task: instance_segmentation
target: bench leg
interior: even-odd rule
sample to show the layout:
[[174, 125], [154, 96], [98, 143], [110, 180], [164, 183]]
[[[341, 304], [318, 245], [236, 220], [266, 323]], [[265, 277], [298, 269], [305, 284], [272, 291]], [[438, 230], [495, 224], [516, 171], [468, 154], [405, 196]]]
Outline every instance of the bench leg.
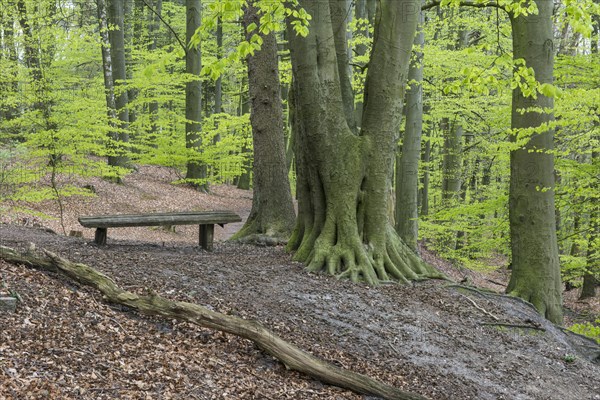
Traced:
[[97, 228], [95, 232], [95, 243], [98, 245], [104, 245], [106, 244], [107, 236], [107, 228]]
[[214, 224], [207, 224], [205, 225], [199, 225], [199, 245], [204, 249], [208, 251], [212, 251], [213, 249], [214, 228]]

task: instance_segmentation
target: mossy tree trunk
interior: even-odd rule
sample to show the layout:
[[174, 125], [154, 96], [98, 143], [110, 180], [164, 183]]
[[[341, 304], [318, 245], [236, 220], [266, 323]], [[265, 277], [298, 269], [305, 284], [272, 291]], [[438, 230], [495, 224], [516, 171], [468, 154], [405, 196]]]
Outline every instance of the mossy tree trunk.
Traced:
[[[509, 197], [509, 211], [512, 258], [512, 275], [506, 292], [531, 302], [542, 315], [555, 323], [562, 324], [562, 290], [555, 221], [554, 186], [553, 129], [543, 127], [553, 120], [553, 99], [538, 93], [536, 98], [524, 96], [520, 89], [513, 89], [512, 107], [512, 128], [521, 130], [538, 128], [522, 147], [510, 153], [511, 175]], [[543, 83], [553, 83], [554, 48], [553, 39], [553, 2], [544, 0], [535, 0], [539, 11], [537, 15], [511, 17], [513, 36], [513, 59], [524, 59], [527, 66], [533, 68], [537, 81]]]
[[421, 155], [421, 142], [423, 122], [423, 91], [422, 87], [423, 75], [423, 57], [424, 35], [422, 27], [424, 20], [422, 11], [419, 18], [420, 28], [415, 38], [413, 52], [408, 74], [409, 88], [406, 94], [406, 121], [401, 152], [397, 157], [396, 164], [396, 197], [395, 214], [396, 230], [405, 243], [413, 250], [417, 250], [418, 228], [418, 193], [419, 181], [418, 168]]
[[[254, 153], [253, 178], [253, 198], [252, 209], [244, 226], [232, 239], [236, 239], [265, 242], [272, 243], [286, 242], [294, 226], [295, 216], [286, 166], [284, 136], [283, 113], [279, 77], [277, 47], [275, 35], [272, 31], [269, 35], [262, 35], [263, 42], [261, 49], [247, 59], [249, 92], [251, 104], [251, 121]], [[251, 0], [245, 8], [243, 22], [245, 28], [252, 24], [260, 25], [258, 10]], [[247, 33], [248, 38], [255, 32]]]
[[287, 247], [295, 252], [295, 259], [306, 263], [311, 271], [322, 271], [355, 281], [364, 280], [370, 284], [390, 280], [405, 281], [440, 275], [431, 267], [426, 264], [400, 239], [388, 218], [387, 205], [403, 103], [407, 72], [418, 19], [419, 0], [398, 1], [384, 0], [378, 3], [373, 47], [365, 86], [364, 107], [360, 135], [354, 134], [345, 117], [337, 62], [334, 30], [345, 27], [333, 27], [329, 3], [316, 0], [304, 0], [299, 3], [313, 16], [308, 37], [302, 38], [290, 33], [296, 102], [295, 108], [298, 119], [298, 136], [296, 142], [296, 153], [298, 164], [297, 188], [299, 213], [295, 230]]
[[[189, 74], [186, 86], [186, 147], [189, 151], [189, 159], [187, 165], [186, 180], [190, 182], [194, 187], [201, 191], [208, 191], [208, 185], [206, 181], [207, 175], [207, 169], [201, 160], [202, 147], [201, 132], [202, 104], [202, 87], [200, 78], [201, 64], [201, 52], [200, 45], [187, 48], [186, 53], [186, 73]], [[186, 43], [189, 43], [201, 23], [201, 0], [186, 0]]]

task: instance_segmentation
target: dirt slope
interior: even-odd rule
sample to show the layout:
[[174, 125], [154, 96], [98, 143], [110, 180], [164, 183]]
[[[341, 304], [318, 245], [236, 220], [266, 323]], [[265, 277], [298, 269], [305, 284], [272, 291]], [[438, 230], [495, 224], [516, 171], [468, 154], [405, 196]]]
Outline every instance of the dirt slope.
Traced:
[[[93, 232], [85, 232], [85, 238], [64, 237], [38, 228], [13, 225], [0, 225], [0, 245], [25, 249], [29, 242], [104, 271], [129, 290], [144, 292], [151, 289], [171, 298], [197, 302], [219, 311], [259, 320], [285, 338], [310, 351], [337, 364], [436, 399], [600, 399], [600, 366], [585, 359], [596, 354], [592, 343], [574, 338], [540, 318], [529, 306], [517, 300], [448, 286], [446, 282], [432, 281], [409, 286], [387, 285], [372, 288], [305, 272], [302, 266], [291, 261], [282, 248], [262, 248], [219, 242], [212, 254], [197, 249], [195, 227], [173, 233], [147, 228], [109, 229], [109, 245], [101, 249], [90, 243]], [[141, 317], [129, 311], [104, 305], [98, 295], [59, 278], [0, 262], [0, 274], [5, 287], [21, 295], [22, 301], [16, 314], [0, 314], [0, 399], [43, 398], [99, 399], [103, 398], [162, 399], [361, 399], [357, 395], [303, 378], [260, 352], [248, 341], [184, 324]], [[250, 193], [230, 188], [216, 188], [214, 195], [202, 195], [185, 188], [167, 186], [168, 176], [159, 184], [154, 179], [163, 170], [150, 168], [127, 178], [123, 186], [94, 181], [98, 197], [84, 201], [72, 199], [67, 202], [67, 229], [81, 230], [75, 222], [78, 214], [187, 209], [232, 209], [242, 213], [249, 211]], [[30, 220], [26, 224], [42, 224], [58, 231], [57, 222]], [[21, 216], [2, 214], [3, 221], [23, 222]], [[500, 323], [525, 326], [518, 329], [495, 325]], [[51, 205], [44, 205], [46, 213], [56, 212]], [[160, 202], [166, 192], [170, 200]], [[228, 236], [223, 230], [218, 238]]]

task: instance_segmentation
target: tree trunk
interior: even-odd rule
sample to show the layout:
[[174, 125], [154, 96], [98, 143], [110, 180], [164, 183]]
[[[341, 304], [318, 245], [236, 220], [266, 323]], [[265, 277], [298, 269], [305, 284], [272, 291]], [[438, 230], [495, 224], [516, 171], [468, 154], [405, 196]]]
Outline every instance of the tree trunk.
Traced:
[[124, 0], [108, 0], [108, 26], [111, 27], [109, 33], [113, 86], [115, 89], [115, 104], [117, 112], [119, 133], [118, 134], [118, 143], [113, 143], [114, 147], [114, 151], [108, 158], [108, 164], [112, 166], [125, 167], [129, 167], [130, 162], [127, 148], [125, 144], [129, 142], [129, 136], [128, 132], [129, 126], [128, 97], [127, 90], [119, 90], [119, 86], [125, 86], [127, 77], [126, 70], [125, 44], [124, 27]]
[[418, 227], [418, 190], [419, 182], [418, 167], [421, 154], [421, 143], [423, 120], [423, 91], [422, 87], [423, 75], [423, 58], [424, 36], [423, 27], [424, 19], [421, 11], [419, 19], [420, 26], [414, 42], [413, 53], [409, 69], [408, 80], [410, 87], [406, 94], [406, 121], [401, 153], [396, 160], [396, 199], [395, 212], [396, 230], [405, 243], [413, 250], [417, 251]]
[[299, 126], [296, 147], [298, 166], [297, 188], [299, 213], [295, 230], [287, 248], [296, 251], [294, 258], [307, 264], [310, 271], [322, 271], [342, 277], [348, 277], [354, 281], [363, 280], [371, 284], [394, 279], [404, 281], [440, 275], [432, 267], [424, 263], [399, 237], [388, 219], [387, 205], [404, 96], [404, 89], [419, 12], [419, 0], [396, 1], [382, 0], [378, 7], [373, 48], [366, 81], [364, 110], [360, 137], [354, 134], [346, 121], [339, 78], [330, 8], [326, 1], [307, 0], [299, 2], [313, 17], [307, 38], [299, 38], [290, 30], [291, 51], [295, 86], [295, 109], [299, 117]]
[[104, 0], [96, 0], [99, 29], [101, 43], [101, 47], [103, 70], [104, 85], [108, 122], [110, 128], [109, 135], [109, 150], [108, 165], [117, 165], [115, 158], [116, 149], [113, 145], [119, 141], [119, 136], [116, 123], [117, 119], [116, 105], [113, 82], [112, 62], [108, 29], [108, 25], [106, 11], [106, 5]]
[[423, 171], [422, 182], [422, 187], [420, 191], [420, 216], [427, 216], [429, 213], [429, 189], [430, 173], [431, 147], [431, 133], [429, 133], [425, 141], [424, 146], [421, 157], [422, 164], [424, 165]]
[[[149, 38], [148, 51], [152, 52], [157, 50], [158, 34], [160, 31], [160, 21], [159, 17], [162, 12], [162, 0], [157, 0], [153, 3], [153, 7], [156, 12], [157, 13], [149, 12], [148, 28]], [[158, 125], [157, 125], [159, 109], [159, 105], [158, 101], [154, 100], [150, 102], [148, 109], [150, 122], [149, 142], [153, 145], [155, 145], [159, 129]], [[149, 91], [149, 97], [154, 95], [153, 91]]]
[[[220, 75], [215, 83], [215, 96], [214, 113], [217, 114], [222, 112], [222, 76]], [[217, 50], [217, 58], [221, 59], [222, 55], [223, 39], [223, 25], [221, 17], [218, 17], [217, 20], [216, 34]]]
[[354, 94], [351, 83], [351, 73], [348, 43], [347, 40], [347, 28], [348, 2], [344, 0], [329, 1], [331, 12], [331, 21], [334, 35], [334, 39], [340, 86], [346, 121], [348, 125], [353, 132], [357, 132], [354, 111]]
[[[269, 35], [262, 35], [263, 42], [260, 50], [248, 58], [248, 72], [249, 94], [251, 102], [251, 119], [254, 153], [253, 198], [252, 209], [244, 227], [231, 239], [239, 239], [273, 243], [286, 242], [294, 226], [295, 216], [286, 166], [283, 125], [283, 116], [279, 78], [277, 47], [275, 35], [272, 31]], [[249, 2], [244, 11], [243, 25], [246, 29], [251, 24], [260, 25], [258, 11], [253, 2]], [[254, 33], [247, 33], [248, 39]]]
[[[187, 165], [186, 180], [199, 190], [204, 191], [208, 191], [207, 174], [207, 169], [201, 159], [202, 148], [201, 133], [202, 103], [202, 88], [200, 79], [201, 63], [201, 50], [199, 45], [187, 49], [186, 54], [186, 73], [189, 74], [186, 86], [186, 148], [189, 149], [189, 159]], [[189, 43], [201, 23], [201, 0], [186, 0], [186, 43]]]
[[[600, 283], [597, 278], [600, 274], [600, 261], [597, 250], [600, 239], [600, 207], [598, 199], [597, 197], [592, 204], [592, 209], [590, 215], [590, 233], [588, 241], [587, 261], [586, 272], [584, 276], [582, 289], [580, 295], [580, 299], [584, 299], [594, 297], [596, 294], [596, 288]], [[596, 168], [600, 159], [598, 151], [592, 151], [592, 164], [596, 164]], [[596, 193], [599, 193], [598, 182], [596, 179], [594, 186], [596, 187]]]
[[447, 120], [446, 121], [444, 132], [443, 174], [442, 191], [442, 196], [445, 206], [449, 206], [459, 199], [461, 190], [462, 154], [463, 127], [456, 119], [450, 127]]
[[[548, 129], [540, 133], [534, 133], [522, 147], [510, 153], [511, 175], [509, 197], [509, 212], [512, 258], [512, 273], [506, 293], [520, 297], [532, 303], [540, 313], [553, 322], [561, 324], [563, 319], [562, 308], [562, 290], [555, 221], [554, 188], [553, 129]], [[513, 59], [525, 59], [527, 67], [533, 68], [537, 82], [552, 84], [553, 80], [554, 50], [553, 39], [553, 3], [545, 0], [536, 0], [538, 15], [511, 17], [513, 36]], [[525, 97], [518, 87], [513, 90], [512, 107], [512, 129], [523, 129], [539, 127], [552, 121], [553, 99], [538, 93], [537, 98]], [[521, 111], [532, 107], [540, 108], [547, 111]]]
[[[6, 60], [9, 65], [16, 67], [18, 61], [17, 54], [17, 50], [14, 39], [15, 35], [13, 23], [14, 23], [14, 16], [10, 9], [0, 10], [0, 21], [2, 25], [2, 29], [0, 33], [2, 36], [2, 44], [0, 57]], [[17, 116], [18, 110], [10, 98], [12, 96], [18, 96], [18, 78], [16, 76], [8, 80], [0, 83], [0, 121], [9, 121], [13, 119]], [[17, 131], [13, 128], [9, 130], [12, 133]]]

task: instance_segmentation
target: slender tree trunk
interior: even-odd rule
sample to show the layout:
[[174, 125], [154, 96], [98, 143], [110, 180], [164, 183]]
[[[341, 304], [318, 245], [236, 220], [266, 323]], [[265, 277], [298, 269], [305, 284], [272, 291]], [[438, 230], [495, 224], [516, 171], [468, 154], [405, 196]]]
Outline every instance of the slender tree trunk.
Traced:
[[[186, 84], [186, 146], [190, 151], [187, 166], [186, 180], [199, 190], [204, 191], [208, 191], [207, 174], [207, 169], [201, 158], [202, 149], [201, 130], [202, 106], [202, 87], [200, 79], [201, 63], [201, 50], [199, 46], [195, 46], [187, 49], [186, 56], [186, 73], [190, 75]], [[189, 43], [201, 23], [201, 0], [186, 0], [186, 43]]]
[[[162, 15], [162, 0], [156, 0], [153, 5], [153, 8], [157, 13], [149, 12], [148, 15], [148, 29], [149, 39], [148, 50], [152, 52], [156, 51], [158, 42], [158, 35], [160, 31], [160, 22], [159, 15]], [[159, 109], [159, 104], [157, 100], [152, 100], [149, 105], [148, 109], [149, 113], [150, 123], [149, 142], [153, 145], [155, 145], [159, 129], [158, 125], [157, 125]], [[153, 90], [149, 92], [150, 97], [154, 96]]]
[[[215, 83], [215, 96], [214, 113], [217, 114], [222, 112], [222, 76], [219, 76]], [[218, 17], [217, 22], [216, 32], [217, 52], [217, 57], [219, 60], [222, 56], [223, 38], [223, 25], [221, 17]]]
[[431, 139], [430, 141], [431, 134], [429, 133], [426, 140], [425, 139], [424, 147], [422, 151], [421, 160], [424, 166], [423, 170], [422, 183], [422, 187], [420, 191], [420, 216], [427, 216], [429, 213], [429, 190], [430, 172], [431, 150]]
[[290, 33], [292, 62], [295, 86], [295, 108], [300, 120], [296, 144], [298, 167], [298, 201], [299, 213], [296, 227], [288, 245], [289, 249], [296, 251], [294, 258], [307, 264], [310, 271], [322, 271], [355, 281], [364, 280], [370, 284], [394, 279], [402, 281], [440, 275], [432, 267], [424, 263], [398, 236], [388, 218], [387, 205], [404, 97], [404, 89], [419, 12], [419, 0], [381, 0], [378, 4], [373, 48], [366, 81], [364, 109], [360, 136], [355, 135], [346, 120], [339, 77], [330, 5], [320, 0], [304, 0], [299, 2], [313, 18], [308, 36], [302, 39]]
[[[34, 97], [33, 109], [39, 112], [42, 119], [41, 126], [51, 135], [52, 139], [46, 148], [50, 154], [49, 165], [54, 169], [61, 160], [60, 149], [57, 149], [55, 143], [55, 134], [58, 129], [58, 123], [52, 116], [53, 99], [51, 85], [51, 77], [45, 73], [50, 67], [53, 61], [55, 52], [55, 48], [53, 43], [44, 46], [42, 39], [38, 36], [40, 27], [37, 24], [37, 18], [30, 19], [27, 8], [27, 3], [22, 0], [18, 0], [17, 5], [19, 23], [23, 31], [25, 45], [24, 51], [25, 61], [29, 71], [33, 85]], [[51, 3], [46, 16], [52, 24], [56, 11], [56, 3]], [[33, 2], [33, 11], [36, 15], [39, 11], [40, 4]]]
[[117, 121], [116, 102], [114, 92], [112, 66], [112, 61], [110, 47], [109, 34], [106, 9], [106, 5], [104, 0], [96, 0], [99, 28], [101, 43], [101, 47], [103, 70], [104, 85], [108, 122], [110, 128], [109, 135], [109, 150], [108, 165], [117, 165], [117, 160], [114, 159], [116, 151], [114, 144], [118, 142], [119, 138], [116, 121]]
[[419, 180], [418, 167], [421, 154], [421, 141], [423, 121], [423, 91], [422, 87], [423, 75], [423, 58], [424, 36], [423, 27], [424, 19], [421, 11], [419, 19], [420, 26], [414, 42], [413, 52], [408, 75], [409, 88], [406, 94], [406, 121], [401, 154], [396, 157], [396, 200], [395, 211], [396, 231], [408, 246], [415, 251], [417, 250], [418, 228], [418, 192]]
[[[590, 235], [588, 240], [587, 263], [587, 272], [584, 274], [582, 290], [580, 294], [580, 299], [590, 298], [596, 296], [596, 289], [600, 284], [600, 280], [596, 277], [600, 276], [600, 258], [597, 250], [600, 245], [600, 201], [597, 197], [593, 200], [590, 216]], [[600, 40], [600, 16], [596, 15], [593, 17], [595, 23], [591, 43], [591, 49], [592, 53], [597, 54], [599, 50], [598, 44]], [[599, 153], [593, 150], [591, 160], [592, 164], [596, 166], [596, 172], [600, 167], [598, 164], [600, 161]], [[600, 188], [596, 179], [595, 184], [596, 189], [595, 192], [599, 193]], [[600, 109], [597, 107], [597, 114], [600, 114]], [[598, 123], [596, 119], [595, 126], [598, 129]]]
[[[253, 202], [250, 214], [244, 226], [233, 238], [263, 242], [286, 242], [294, 226], [295, 217], [286, 166], [283, 126], [283, 116], [279, 78], [277, 47], [275, 35], [272, 31], [269, 35], [262, 35], [263, 42], [260, 50], [248, 58], [248, 72], [249, 94], [251, 102], [251, 121], [253, 137], [254, 159]], [[253, 2], [249, 2], [245, 8], [243, 22], [245, 29], [251, 24], [260, 25], [260, 16]]]
[[[0, 10], [0, 21], [2, 24], [2, 30], [0, 33], [2, 36], [1, 58], [7, 60], [10, 65], [16, 66], [18, 61], [14, 38], [15, 34], [14, 29], [14, 16], [10, 8], [5, 10]], [[9, 96], [17, 96], [18, 90], [18, 78], [15, 77], [7, 81], [0, 83], [0, 121], [9, 121], [13, 119], [17, 116], [18, 110], [14, 105], [13, 101], [9, 100]]]
[[450, 127], [447, 123], [444, 134], [443, 175], [442, 190], [442, 197], [446, 206], [448, 206], [459, 199], [461, 190], [462, 156], [463, 126], [455, 120]]
[[[249, 156], [243, 167], [243, 172], [240, 176], [237, 182], [237, 188], [244, 190], [249, 190], [251, 185], [252, 163]], [[250, 102], [247, 96], [246, 83], [247, 77], [243, 77], [240, 86], [240, 103], [238, 109], [238, 117], [250, 113]], [[250, 153], [250, 150], [244, 146], [242, 149], [242, 153]]]
[[[588, 243], [586, 272], [583, 278], [583, 284], [579, 299], [584, 299], [594, 297], [596, 294], [596, 288], [600, 283], [596, 276], [600, 276], [600, 258], [597, 250], [600, 243], [600, 207], [598, 199], [597, 197], [592, 205], [592, 209], [590, 215], [590, 233]], [[592, 158], [591, 162], [597, 167], [600, 159], [597, 150], [592, 153]], [[595, 184], [597, 194], [600, 188], [596, 179]]]
[[129, 167], [130, 162], [126, 145], [129, 141], [129, 136], [128, 132], [129, 126], [128, 93], [124, 88], [127, 79], [126, 68], [124, 24], [124, 0], [108, 0], [108, 15], [109, 35], [113, 84], [115, 95], [115, 104], [117, 112], [119, 133], [118, 134], [118, 143], [113, 143], [114, 151], [108, 158], [108, 164], [112, 166]]
[[[562, 289], [555, 221], [554, 188], [553, 130], [549, 129], [532, 135], [520, 149], [511, 152], [511, 174], [509, 198], [509, 211], [512, 257], [512, 275], [506, 292], [531, 302], [542, 315], [558, 324], [562, 324]], [[553, 37], [553, 3], [545, 0], [535, 0], [538, 10], [538, 15], [511, 17], [513, 33], [513, 55], [515, 59], [524, 59], [528, 67], [533, 68], [537, 80], [542, 83], [553, 83], [554, 50]], [[553, 120], [553, 99], [538, 93], [537, 98], [525, 97], [518, 87], [513, 90], [512, 109], [512, 129], [522, 129], [539, 127]], [[547, 111], [521, 111], [533, 107]]]

